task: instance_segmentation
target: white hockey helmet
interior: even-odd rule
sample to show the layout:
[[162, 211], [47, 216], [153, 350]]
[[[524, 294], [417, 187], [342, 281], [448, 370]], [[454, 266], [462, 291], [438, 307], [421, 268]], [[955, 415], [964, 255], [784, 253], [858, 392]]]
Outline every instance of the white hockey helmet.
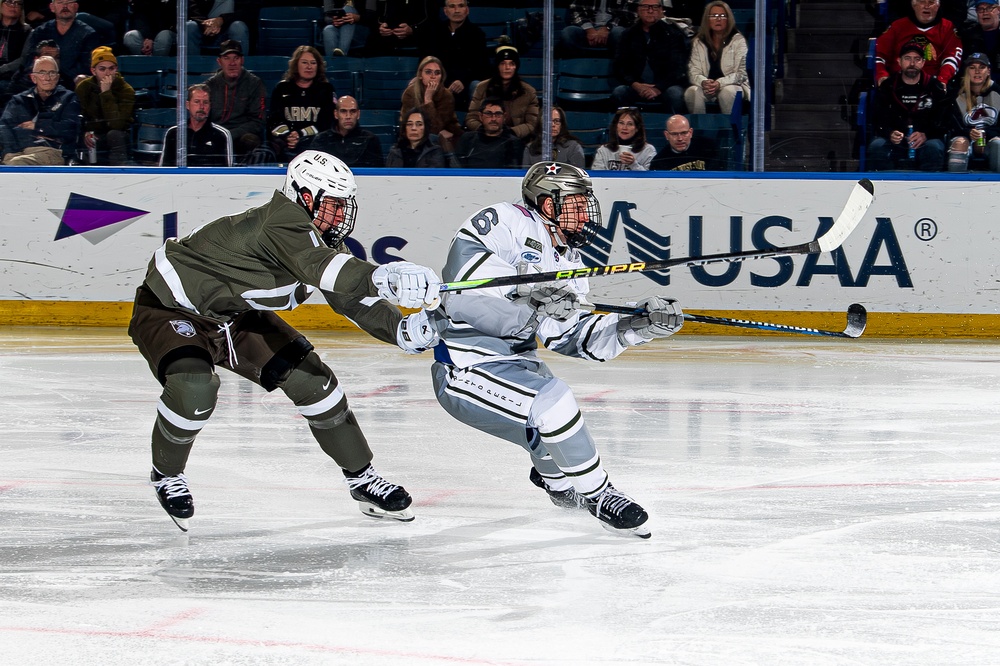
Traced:
[[[554, 226], [559, 227], [571, 247], [582, 247], [588, 245], [602, 226], [600, 206], [593, 192], [592, 182], [588, 173], [584, 170], [569, 164], [557, 162], [540, 162], [531, 166], [522, 180], [522, 198], [525, 203], [536, 210]], [[577, 231], [569, 231], [560, 220], [565, 199], [568, 195], [583, 195], [586, 199], [586, 210], [588, 221]], [[542, 203], [545, 198], [552, 198], [555, 213], [550, 220], [542, 212]]]
[[[306, 210], [321, 229], [323, 241], [330, 247], [337, 247], [353, 230], [357, 214], [357, 205], [355, 197], [357, 190], [357, 183], [351, 170], [342, 160], [330, 154], [314, 150], [307, 150], [293, 158], [288, 166], [282, 192], [286, 197], [302, 206]], [[327, 197], [340, 200], [343, 212], [343, 219], [325, 229], [316, 222], [322, 200]]]

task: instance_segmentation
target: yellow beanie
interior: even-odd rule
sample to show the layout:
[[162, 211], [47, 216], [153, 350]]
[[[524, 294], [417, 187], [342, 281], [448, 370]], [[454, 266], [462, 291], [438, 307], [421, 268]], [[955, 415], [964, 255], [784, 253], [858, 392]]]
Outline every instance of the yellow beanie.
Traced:
[[102, 46], [93, 50], [92, 53], [91, 67], [95, 67], [99, 62], [109, 62], [113, 63], [117, 66], [118, 63], [116, 58], [113, 53], [111, 48], [106, 46]]

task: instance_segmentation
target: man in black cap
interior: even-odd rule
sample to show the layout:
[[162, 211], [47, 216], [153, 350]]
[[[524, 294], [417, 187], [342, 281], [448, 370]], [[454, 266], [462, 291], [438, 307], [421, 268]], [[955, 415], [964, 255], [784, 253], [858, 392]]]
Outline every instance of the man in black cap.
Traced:
[[898, 59], [899, 71], [892, 73], [880, 84], [875, 93], [873, 130], [876, 137], [869, 145], [869, 165], [872, 170], [892, 170], [901, 166], [926, 171], [942, 171], [944, 167], [943, 116], [947, 94], [942, 86], [933, 81], [931, 76], [923, 71], [925, 61], [923, 44], [908, 41], [900, 50]]
[[260, 78], [245, 69], [241, 43], [233, 39], [222, 42], [220, 54], [217, 59], [220, 69], [207, 82], [210, 92], [211, 122], [226, 128], [231, 133], [235, 155], [244, 157], [261, 145], [265, 129], [266, 88]]

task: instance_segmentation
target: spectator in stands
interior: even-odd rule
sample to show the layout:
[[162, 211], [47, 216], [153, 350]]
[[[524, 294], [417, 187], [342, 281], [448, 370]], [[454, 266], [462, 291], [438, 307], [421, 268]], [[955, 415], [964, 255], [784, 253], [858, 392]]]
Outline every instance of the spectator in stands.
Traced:
[[222, 43], [220, 54], [217, 60], [220, 70], [206, 81], [212, 96], [210, 115], [212, 122], [223, 126], [231, 133], [236, 154], [245, 157], [260, 146], [265, 130], [265, 115], [266, 89], [260, 78], [245, 69], [243, 51], [240, 42], [235, 40], [227, 40]]
[[25, 19], [28, 24], [33, 28], [37, 27], [43, 23], [56, 17], [51, 8], [51, 4], [49, 0], [24, 0]]
[[696, 136], [686, 116], [676, 114], [667, 119], [664, 133], [668, 144], [656, 154], [651, 163], [650, 170], [674, 171], [711, 171], [725, 169], [717, 156], [717, 148], [712, 141], [702, 136]]
[[520, 168], [523, 160], [524, 144], [511, 129], [505, 121], [506, 113], [503, 100], [496, 98], [489, 98], [484, 101], [476, 114], [483, 120], [476, 130], [467, 132], [459, 139], [458, 146], [450, 162], [452, 166], [493, 169], [502, 168]]
[[334, 118], [335, 94], [333, 87], [327, 80], [325, 62], [319, 50], [312, 46], [302, 45], [294, 51], [283, 79], [275, 87], [271, 96], [268, 121], [270, 147], [279, 162], [287, 162], [296, 155], [307, 149], [317, 134], [332, 127]]
[[130, 137], [135, 99], [135, 91], [118, 72], [118, 63], [110, 47], [102, 46], [92, 52], [92, 76], [85, 79], [77, 85], [76, 90], [84, 120], [84, 149], [96, 149], [97, 164], [109, 164], [113, 166], [123, 166], [129, 163]]
[[504, 44], [496, 49], [494, 61], [494, 72], [491, 78], [481, 82], [477, 85], [470, 104], [470, 110], [466, 117], [466, 129], [477, 130], [483, 124], [478, 111], [486, 99], [500, 99], [504, 105], [506, 121], [515, 135], [524, 142], [530, 140], [538, 121], [540, 106], [536, 91], [532, 86], [522, 81], [518, 75], [520, 59], [517, 49], [512, 46]]
[[948, 139], [947, 170], [953, 172], [967, 172], [971, 160], [972, 164], [985, 166], [994, 172], [1000, 172], [1000, 127], [997, 123], [1000, 112], [1000, 87], [991, 78], [990, 58], [984, 53], [973, 53], [965, 60], [965, 69], [956, 99], [949, 105], [949, 113], [946, 117], [946, 135]]
[[97, 34], [99, 43], [116, 48], [125, 32], [125, 27], [129, 17], [129, 0], [78, 0], [79, 8], [78, 20], [92, 27]]
[[656, 152], [655, 146], [647, 142], [642, 115], [636, 107], [619, 108], [614, 115], [609, 128], [610, 141], [599, 147], [593, 160], [592, 170], [631, 171], [647, 171]]
[[457, 140], [463, 132], [455, 111], [454, 97], [444, 84], [447, 74], [441, 61], [433, 56], [427, 56], [419, 63], [415, 77], [402, 94], [402, 109], [400, 121], [401, 125], [406, 121], [404, 114], [413, 109], [418, 109], [423, 112], [428, 126], [428, 134], [438, 134], [442, 150], [447, 153], [453, 152]]
[[59, 85], [59, 65], [53, 57], [43, 56], [35, 59], [32, 68], [32, 79], [35, 87], [14, 96], [7, 105], [0, 119], [0, 152], [3, 164], [17, 166], [64, 165], [75, 159], [80, 131], [80, 106], [75, 93]]
[[943, 86], [958, 73], [962, 56], [962, 44], [951, 21], [939, 16], [939, 0], [912, 0], [913, 15], [895, 20], [884, 33], [876, 39], [875, 81], [877, 86], [887, 79], [890, 73], [899, 71], [897, 54], [901, 47], [914, 42], [924, 48], [925, 65], [923, 73], [929, 75]]
[[422, 38], [422, 32], [435, 22], [439, 14], [439, 0], [376, 0], [376, 18], [367, 45], [367, 55], [373, 56], [398, 54], [402, 50], [412, 50], [417, 48]]
[[[188, 88], [186, 106], [188, 113], [188, 122], [186, 134], [187, 153], [186, 164], [191, 167], [229, 167], [233, 165], [233, 149], [231, 136], [228, 130], [209, 121], [211, 101], [209, 87], [205, 84], [195, 84]], [[177, 125], [168, 129], [165, 135], [159, 166], [177, 166]]]
[[[28, 60], [26, 55], [22, 57], [21, 67], [10, 80], [0, 82], [0, 110], [6, 104], [13, 95], [28, 90], [34, 86], [32, 78], [32, 67], [35, 60], [39, 57], [44, 56], [51, 57], [59, 62], [59, 48], [54, 40], [43, 40], [37, 44], [34, 54]], [[60, 72], [59, 84], [70, 90], [75, 90], [75, 85], [73, 79]]]
[[443, 12], [446, 18], [442, 21], [431, 21], [421, 35], [419, 50], [421, 58], [432, 55], [440, 59], [443, 69], [447, 72], [444, 84], [454, 97], [456, 108], [463, 111], [468, 109], [474, 83], [490, 76], [485, 33], [469, 19], [469, 8], [467, 0], [444, 0]]
[[901, 48], [898, 59], [898, 71], [892, 74], [880, 84], [875, 93], [873, 131], [876, 136], [869, 145], [869, 166], [876, 171], [895, 169], [902, 164], [912, 165], [922, 171], [941, 171], [944, 167], [944, 148], [942, 127], [943, 115], [947, 110], [946, 93], [923, 69], [925, 65], [924, 44], [911, 42]]
[[345, 56], [349, 53], [356, 28], [355, 24], [361, 22], [361, 16], [355, 7], [353, 0], [324, 0], [324, 12], [327, 25], [323, 28], [322, 35], [323, 42], [327, 57]]
[[444, 153], [441, 146], [435, 144], [428, 132], [429, 120], [421, 109], [415, 108], [404, 114], [397, 142], [390, 147], [385, 163], [385, 167], [408, 168], [442, 168], [446, 167]]
[[639, 0], [637, 7], [639, 21], [625, 31], [621, 39], [613, 67], [614, 74], [623, 84], [614, 89], [614, 97], [620, 105], [651, 104], [659, 105], [673, 113], [684, 113], [684, 91], [688, 87], [687, 68], [689, 57], [684, 32], [674, 24], [663, 20], [664, 14], [662, 0]]
[[132, 29], [125, 33], [123, 42], [128, 54], [135, 55], [169, 56], [173, 54], [176, 43], [176, 19], [177, 13], [176, 0], [132, 0]]
[[13, 77], [20, 67], [22, 62], [22, 55], [31, 27], [25, 22], [22, 0], [3, 0], [0, 4], [0, 82], [9, 81]]
[[986, 54], [990, 60], [992, 68], [1000, 65], [1000, 14], [1000, 0], [971, 0], [975, 2], [976, 21], [962, 26], [960, 32], [963, 48], [963, 53], [979, 53]]
[[384, 167], [384, 159], [380, 141], [378, 137], [360, 126], [360, 110], [356, 99], [350, 96], [341, 96], [337, 102], [334, 127], [317, 135], [310, 148], [334, 155], [351, 167]]
[[[90, 60], [92, 51], [100, 45], [96, 32], [89, 26], [77, 20], [78, 3], [67, 0], [56, 0], [50, 5], [56, 14], [55, 18], [43, 23], [32, 31], [27, 40], [24, 53], [35, 53], [38, 43], [44, 40], [52, 40], [59, 48], [59, 59], [60, 69], [65, 78], [76, 83], [79, 77], [87, 77], [90, 73]], [[22, 63], [22, 68], [31, 71], [31, 63]]]
[[587, 49], [603, 49], [609, 57], [614, 57], [617, 51], [618, 45], [624, 32], [636, 22], [636, 13], [631, 8], [634, 0], [571, 0], [565, 20], [567, 25], [563, 28], [559, 36], [562, 57], [584, 57], [588, 55]]
[[[582, 145], [578, 139], [572, 134], [568, 125], [565, 112], [561, 107], [553, 106], [551, 114], [552, 160], [569, 164], [581, 168], [585, 168], [585, 156]], [[534, 138], [524, 151], [523, 158], [523, 166], [527, 167], [542, 161], [542, 136], [541, 119], [535, 132]]]
[[719, 0], [715, 0], [706, 6], [698, 32], [693, 42], [688, 67], [688, 76], [691, 84], [685, 92], [684, 99], [689, 113], [706, 113], [706, 103], [717, 103], [720, 111], [728, 115], [732, 110], [737, 93], [742, 91], [744, 100], [750, 100], [750, 87], [746, 66], [747, 42], [737, 28], [733, 13], [728, 4]]
[[235, 5], [237, 0], [188, 0], [187, 47], [194, 56], [200, 54], [203, 45], [218, 45], [222, 47], [226, 41], [237, 41], [240, 45], [241, 53], [247, 53], [250, 45], [249, 29], [243, 21], [236, 20]]

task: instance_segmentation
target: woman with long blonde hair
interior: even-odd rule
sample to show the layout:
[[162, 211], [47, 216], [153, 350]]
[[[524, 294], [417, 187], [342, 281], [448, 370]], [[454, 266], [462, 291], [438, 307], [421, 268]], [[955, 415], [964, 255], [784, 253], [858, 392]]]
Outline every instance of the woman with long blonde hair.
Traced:
[[976, 52], [969, 55], [965, 61], [965, 69], [957, 95], [945, 119], [948, 140], [947, 169], [952, 172], [967, 172], [971, 160], [973, 164], [985, 162], [991, 171], [1000, 172], [1000, 128], [997, 123], [1000, 112], [1000, 87], [991, 78], [990, 59], [986, 54]]
[[407, 118], [403, 116], [415, 108], [421, 111], [426, 118], [428, 134], [437, 134], [443, 150], [447, 153], [452, 151], [455, 144], [463, 132], [455, 111], [454, 96], [444, 84], [447, 74], [441, 60], [433, 56], [427, 56], [420, 61], [415, 77], [402, 93], [400, 125], [405, 125]]
[[688, 74], [691, 85], [686, 89], [684, 96], [689, 113], [706, 113], [706, 102], [717, 102], [721, 112], [727, 114], [731, 112], [737, 92], [742, 91], [744, 101], [748, 101], [751, 93], [746, 65], [747, 42], [737, 28], [732, 10], [727, 3], [721, 0], [715, 0], [706, 5], [699, 29], [693, 41], [688, 66]]

